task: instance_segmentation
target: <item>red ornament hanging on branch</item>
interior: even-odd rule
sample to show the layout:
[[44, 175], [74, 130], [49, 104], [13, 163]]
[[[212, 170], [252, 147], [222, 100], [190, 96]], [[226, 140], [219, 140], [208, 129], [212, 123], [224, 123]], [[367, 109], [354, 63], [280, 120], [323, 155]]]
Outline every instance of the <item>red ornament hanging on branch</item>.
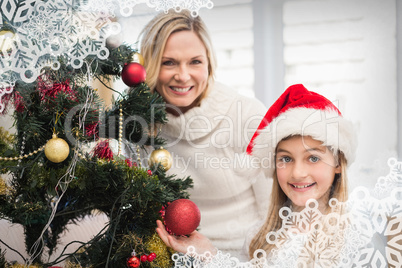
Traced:
[[121, 77], [123, 81], [127, 86], [131, 87], [139, 84], [145, 82], [146, 78], [146, 72], [144, 67], [139, 63], [134, 62], [130, 62], [125, 64], [121, 73]]
[[142, 254], [140, 258], [141, 262], [145, 262], [148, 261], [148, 256], [144, 254], [143, 256]]
[[127, 266], [130, 268], [134, 268], [139, 267], [141, 263], [140, 259], [136, 256], [132, 256], [127, 259]]
[[143, 256], [142, 254], [140, 258], [141, 262], [152, 262], [154, 259], [155, 261], [156, 255], [155, 253], [150, 253], [149, 255], [143, 254]]
[[148, 262], [152, 262], [156, 257], [156, 254], [154, 253], [150, 253], [147, 257]]
[[179, 199], [174, 201], [168, 205], [165, 211], [164, 219], [167, 229], [176, 235], [187, 235], [193, 232], [199, 225], [201, 219], [201, 215], [199, 209], [195, 203], [187, 199]]

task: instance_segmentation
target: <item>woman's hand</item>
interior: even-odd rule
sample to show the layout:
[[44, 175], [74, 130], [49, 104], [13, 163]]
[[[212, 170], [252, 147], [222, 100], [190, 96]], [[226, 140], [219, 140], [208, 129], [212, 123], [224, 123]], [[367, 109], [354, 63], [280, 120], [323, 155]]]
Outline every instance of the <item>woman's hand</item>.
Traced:
[[216, 249], [208, 238], [196, 231], [194, 231], [188, 236], [175, 236], [171, 235], [166, 231], [165, 227], [161, 221], [157, 219], [157, 226], [156, 230], [158, 234], [167, 246], [178, 252], [186, 253], [189, 246], [193, 246], [195, 249], [195, 253], [202, 254], [208, 251], [215, 256], [217, 250]]

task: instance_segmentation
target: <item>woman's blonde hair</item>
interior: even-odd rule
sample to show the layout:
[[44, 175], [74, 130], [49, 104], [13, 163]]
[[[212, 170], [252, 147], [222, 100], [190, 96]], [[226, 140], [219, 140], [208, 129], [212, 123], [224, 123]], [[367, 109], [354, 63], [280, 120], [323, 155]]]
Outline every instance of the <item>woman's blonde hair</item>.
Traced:
[[[290, 204], [288, 198], [281, 188], [278, 181], [276, 167], [273, 176], [273, 181], [271, 198], [266, 221], [265, 222], [259, 231], [254, 237], [249, 246], [249, 256], [251, 260], [254, 256], [253, 255], [256, 250], [261, 249], [267, 252], [268, 255], [275, 245], [267, 242], [266, 237], [267, 234], [272, 231], [278, 231], [282, 226], [282, 220], [279, 215], [279, 210], [284, 206], [289, 206]], [[340, 202], [345, 202], [347, 199], [347, 176], [346, 171], [347, 165], [347, 161], [344, 155], [341, 151], [333, 152], [334, 156], [341, 168], [341, 173], [335, 175], [334, 181], [330, 190], [329, 199], [336, 198]]]
[[151, 91], [155, 90], [161, 66], [161, 62], [166, 43], [171, 34], [180, 31], [193, 31], [198, 36], [205, 46], [208, 60], [208, 79], [206, 88], [198, 100], [199, 102], [206, 97], [214, 81], [214, 76], [216, 68], [216, 59], [209, 33], [205, 24], [199, 16], [193, 17], [189, 11], [184, 10], [180, 12], [170, 11], [167, 14], [162, 12], [155, 16], [144, 28], [140, 34], [140, 52], [144, 59], [144, 66], [147, 74], [146, 81]]

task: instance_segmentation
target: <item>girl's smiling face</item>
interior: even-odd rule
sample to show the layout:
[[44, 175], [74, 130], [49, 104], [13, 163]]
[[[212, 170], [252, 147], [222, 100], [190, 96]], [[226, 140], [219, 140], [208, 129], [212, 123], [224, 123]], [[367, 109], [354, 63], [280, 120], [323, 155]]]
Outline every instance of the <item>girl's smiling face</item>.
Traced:
[[293, 136], [288, 139], [282, 140], [278, 145], [276, 149], [276, 169], [278, 182], [282, 190], [291, 201], [296, 210], [298, 210], [305, 206], [307, 199], [313, 199], [317, 200], [321, 209], [328, 205], [330, 191], [336, 174], [341, 172], [341, 167], [337, 163], [331, 151], [319, 141], [315, 140], [308, 136]]
[[208, 81], [208, 58], [205, 46], [197, 35], [192, 31], [185, 31], [173, 32], [168, 39], [162, 57], [162, 63], [158, 78], [156, 89], [166, 102], [178, 108], [184, 113], [193, 106], [196, 101], [206, 89]]

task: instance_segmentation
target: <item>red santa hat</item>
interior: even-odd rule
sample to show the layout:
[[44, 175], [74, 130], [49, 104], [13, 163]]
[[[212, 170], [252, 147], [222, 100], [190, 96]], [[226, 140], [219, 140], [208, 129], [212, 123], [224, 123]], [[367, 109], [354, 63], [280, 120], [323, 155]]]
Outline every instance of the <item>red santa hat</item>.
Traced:
[[311, 137], [322, 142], [324, 146], [328, 146], [335, 154], [340, 150], [345, 156], [348, 164], [353, 162], [355, 157], [356, 139], [354, 128], [352, 123], [344, 118], [336, 106], [330, 101], [321, 95], [308, 90], [301, 84], [297, 84], [289, 87], [268, 110], [251, 140], [247, 148], [247, 153], [252, 156], [259, 158], [260, 163], [267, 173], [268, 176], [272, 176], [275, 164], [274, 161], [276, 146], [281, 140], [290, 136], [298, 135]]

